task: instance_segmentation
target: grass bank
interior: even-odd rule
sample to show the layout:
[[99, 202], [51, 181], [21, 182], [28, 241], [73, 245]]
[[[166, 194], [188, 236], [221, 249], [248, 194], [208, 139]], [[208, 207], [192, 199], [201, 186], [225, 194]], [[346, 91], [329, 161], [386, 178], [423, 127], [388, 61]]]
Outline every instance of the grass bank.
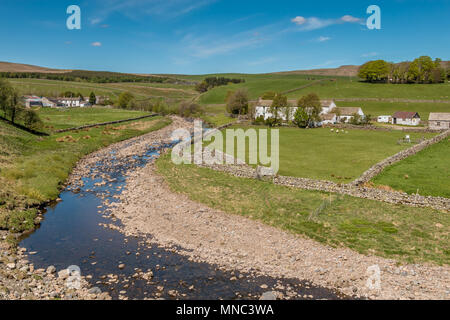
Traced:
[[186, 194], [193, 200], [228, 213], [240, 215], [277, 227], [297, 235], [303, 235], [325, 244], [336, 247], [344, 246], [364, 254], [372, 254], [395, 259], [401, 262], [429, 262], [447, 266], [450, 261], [450, 253], [448, 227], [450, 223], [450, 215], [427, 208], [415, 208], [402, 205], [397, 205], [333, 194], [289, 188], [262, 181], [235, 177], [224, 173], [191, 165], [174, 165], [170, 160], [170, 155], [166, 155], [156, 162], [158, 172], [163, 175], [173, 191]]
[[[166, 118], [156, 117], [121, 124], [85, 129], [68, 133], [61, 133], [43, 137], [34, 135], [19, 129], [5, 122], [0, 122], [0, 183], [2, 187], [0, 191], [0, 228], [18, 232], [35, 228], [33, 221], [37, 211], [36, 206], [57, 198], [62, 184], [66, 180], [77, 161], [85, 155], [116, 142], [124, 140], [162, 128], [170, 123], [170, 119]], [[101, 122], [103, 118], [103, 113], [101, 118], [91, 117], [88, 121]], [[79, 111], [74, 109], [68, 112], [66, 116]], [[81, 115], [75, 124], [82, 124]], [[60, 121], [55, 119], [50, 121]]]

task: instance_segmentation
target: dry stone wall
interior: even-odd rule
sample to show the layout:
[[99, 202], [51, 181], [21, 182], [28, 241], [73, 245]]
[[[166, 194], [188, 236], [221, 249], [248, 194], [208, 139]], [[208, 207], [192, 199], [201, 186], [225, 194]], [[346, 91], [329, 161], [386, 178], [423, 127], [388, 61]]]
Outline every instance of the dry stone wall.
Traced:
[[424, 141], [398, 153], [392, 156], [387, 158], [376, 164], [363, 173], [360, 177], [353, 181], [352, 184], [357, 186], [369, 182], [373, 178], [379, 174], [387, 167], [402, 160], [415, 154], [426, 148], [447, 138], [450, 134], [450, 130], [448, 130], [430, 139]]
[[[410, 195], [403, 192], [391, 191], [380, 189], [356, 186], [351, 184], [341, 184], [330, 181], [317, 180], [305, 178], [282, 176], [276, 176], [272, 179], [274, 184], [290, 187], [304, 189], [343, 194], [355, 197], [379, 201], [396, 204], [402, 204], [417, 207], [429, 207], [446, 212], [450, 212], [450, 199], [442, 197], [438, 197], [415, 195]], [[199, 166], [227, 173], [239, 177], [254, 179], [258, 178], [256, 170], [248, 165], [233, 165], [203, 164]]]

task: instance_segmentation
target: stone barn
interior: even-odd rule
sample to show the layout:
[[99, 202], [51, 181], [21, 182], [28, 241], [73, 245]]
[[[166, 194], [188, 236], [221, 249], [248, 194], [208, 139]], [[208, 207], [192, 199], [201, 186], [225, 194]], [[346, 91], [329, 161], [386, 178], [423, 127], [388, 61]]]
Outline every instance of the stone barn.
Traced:
[[429, 118], [428, 125], [430, 129], [439, 130], [450, 129], [450, 113], [430, 113]]

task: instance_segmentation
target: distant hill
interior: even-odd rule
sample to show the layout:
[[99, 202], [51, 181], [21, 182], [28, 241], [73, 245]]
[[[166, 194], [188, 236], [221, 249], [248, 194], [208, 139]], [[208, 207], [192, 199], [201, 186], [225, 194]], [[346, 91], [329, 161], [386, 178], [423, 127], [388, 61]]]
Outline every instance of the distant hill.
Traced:
[[301, 70], [281, 72], [277, 72], [274, 74], [297, 74], [312, 75], [335, 76], [356, 76], [358, 72], [358, 70], [360, 66], [354, 65], [346, 65], [336, 68], [313, 69], [309, 70]]
[[0, 72], [29, 72], [50, 73], [62, 73], [69, 72], [72, 70], [61, 70], [42, 67], [32, 65], [22, 64], [7, 62], [0, 62]]
[[[356, 65], [346, 65], [336, 68], [311, 69], [309, 70], [299, 70], [278, 72], [270, 73], [273, 74], [292, 74], [311, 75], [334, 76], [357, 76], [358, 70], [360, 66]], [[27, 72], [50, 73], [64, 73], [71, 72], [74, 70], [68, 70], [54, 69], [30, 65], [25, 64], [21, 64], [6, 62], [0, 62], [0, 72]], [[146, 73], [139, 74], [133, 73], [135, 74], [127, 74], [132, 75], [147, 77], [165, 77], [170, 75], [144, 74]], [[450, 68], [450, 61], [442, 61], [442, 65], [445, 69]]]
[[[300, 70], [281, 72], [276, 72], [273, 74], [296, 74], [311, 75], [334, 76], [352, 76], [356, 77], [358, 73], [358, 70], [360, 66], [356, 65], [346, 65], [336, 68], [312, 69], [310, 70]], [[450, 61], [442, 61], [441, 66], [445, 69], [450, 68]]]

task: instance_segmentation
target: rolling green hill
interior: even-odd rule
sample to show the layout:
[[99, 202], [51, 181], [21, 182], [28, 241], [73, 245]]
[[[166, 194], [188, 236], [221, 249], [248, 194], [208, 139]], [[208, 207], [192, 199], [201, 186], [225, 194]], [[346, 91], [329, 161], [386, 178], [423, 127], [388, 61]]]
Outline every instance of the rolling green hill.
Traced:
[[[311, 86], [289, 93], [288, 97], [294, 99], [312, 92], [316, 93], [322, 98], [397, 98], [415, 100], [450, 100], [450, 83], [434, 84], [375, 84], [360, 82], [357, 78], [339, 77], [312, 76], [297, 74], [267, 74], [263, 75], [231, 75], [236, 78], [240, 76], [247, 81], [244, 83], [231, 85], [214, 88], [202, 95], [200, 102], [206, 104], [210, 104], [224, 103], [227, 91], [239, 88], [248, 88], [250, 99], [256, 99], [266, 91], [270, 91], [285, 92], [305, 85], [314, 81], [317, 81]], [[330, 79], [330, 81], [324, 81], [318, 82], [319, 79]]]

